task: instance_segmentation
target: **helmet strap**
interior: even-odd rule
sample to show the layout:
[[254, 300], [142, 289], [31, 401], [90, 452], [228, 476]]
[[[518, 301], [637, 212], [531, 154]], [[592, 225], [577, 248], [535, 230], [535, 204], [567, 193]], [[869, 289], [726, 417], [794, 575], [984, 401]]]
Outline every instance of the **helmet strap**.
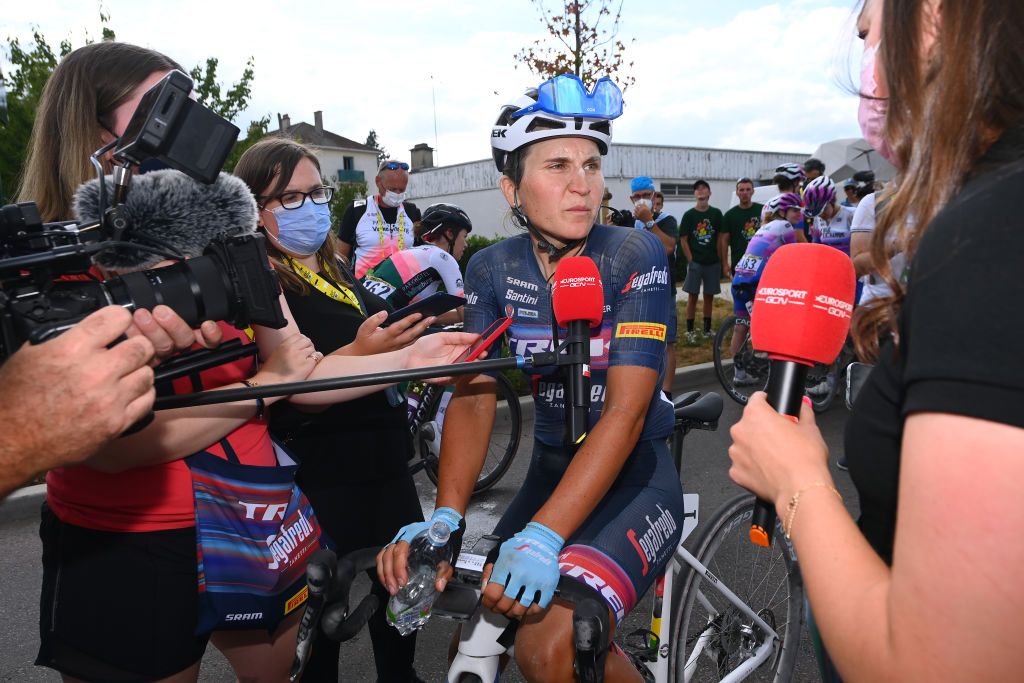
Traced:
[[548, 253], [549, 259], [557, 260], [581, 244], [585, 239], [573, 239], [558, 248], [548, 240], [547, 235], [531, 221], [522, 209], [518, 199], [518, 191], [514, 190], [514, 204], [511, 208], [513, 219], [519, 226], [525, 228], [536, 239], [538, 248]]

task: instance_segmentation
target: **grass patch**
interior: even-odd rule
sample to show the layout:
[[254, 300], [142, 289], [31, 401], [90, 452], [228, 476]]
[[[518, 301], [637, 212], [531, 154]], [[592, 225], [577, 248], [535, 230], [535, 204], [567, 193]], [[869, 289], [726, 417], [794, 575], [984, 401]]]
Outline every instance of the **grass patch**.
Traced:
[[[697, 342], [691, 343], [686, 342], [686, 299], [677, 302], [677, 330], [676, 353], [677, 369], [702, 363], [711, 362], [713, 358], [713, 338], [709, 339], [698, 338]], [[719, 328], [722, 321], [733, 313], [733, 306], [732, 302], [723, 298], [716, 297], [713, 301], [712, 318], [712, 331], [716, 332]], [[702, 329], [703, 324], [702, 311], [703, 302], [699, 300], [695, 324], [695, 329]]]

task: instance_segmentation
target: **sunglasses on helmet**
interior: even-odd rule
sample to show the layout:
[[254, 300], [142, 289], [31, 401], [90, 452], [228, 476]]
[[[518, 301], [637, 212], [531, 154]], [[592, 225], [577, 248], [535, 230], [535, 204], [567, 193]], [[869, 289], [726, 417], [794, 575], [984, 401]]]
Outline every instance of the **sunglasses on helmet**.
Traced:
[[562, 74], [538, 86], [537, 102], [514, 112], [512, 119], [531, 113], [541, 111], [561, 117], [573, 117], [592, 118], [612, 120], [620, 116], [623, 110], [623, 102], [621, 90], [608, 76], [600, 78], [589, 92], [579, 77], [572, 74]]
[[410, 168], [409, 164], [402, 162], [391, 161], [381, 165], [378, 172], [386, 170], [401, 170], [408, 171]]

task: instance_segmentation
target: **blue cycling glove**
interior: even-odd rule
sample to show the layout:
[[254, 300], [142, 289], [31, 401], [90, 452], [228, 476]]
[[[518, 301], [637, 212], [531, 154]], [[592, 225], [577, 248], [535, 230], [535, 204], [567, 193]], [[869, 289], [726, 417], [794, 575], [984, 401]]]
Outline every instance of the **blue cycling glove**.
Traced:
[[430, 520], [422, 522], [411, 523], [401, 528], [391, 542], [392, 544], [402, 541], [411, 542], [414, 537], [421, 532], [430, 528], [436, 521], [441, 521], [448, 525], [453, 534], [458, 531], [462, 516], [452, 508], [442, 507], [435, 510]]
[[550, 603], [559, 580], [558, 555], [565, 542], [556, 532], [538, 522], [529, 522], [523, 530], [502, 544], [497, 561], [491, 574], [490, 581], [505, 586], [504, 595], [516, 599], [525, 607], [531, 606], [538, 591], [540, 596], [536, 604], [545, 609]]

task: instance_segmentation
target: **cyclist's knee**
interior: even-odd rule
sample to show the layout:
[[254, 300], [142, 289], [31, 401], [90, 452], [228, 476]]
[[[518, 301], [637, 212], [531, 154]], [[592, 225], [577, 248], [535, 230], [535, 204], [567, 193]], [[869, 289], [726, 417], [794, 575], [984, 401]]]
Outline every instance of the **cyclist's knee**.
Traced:
[[572, 608], [563, 603], [555, 603], [543, 614], [537, 617], [525, 618], [517, 631], [515, 651], [516, 662], [523, 676], [532, 683], [539, 683], [549, 681], [574, 681], [573, 664], [572, 618]]

